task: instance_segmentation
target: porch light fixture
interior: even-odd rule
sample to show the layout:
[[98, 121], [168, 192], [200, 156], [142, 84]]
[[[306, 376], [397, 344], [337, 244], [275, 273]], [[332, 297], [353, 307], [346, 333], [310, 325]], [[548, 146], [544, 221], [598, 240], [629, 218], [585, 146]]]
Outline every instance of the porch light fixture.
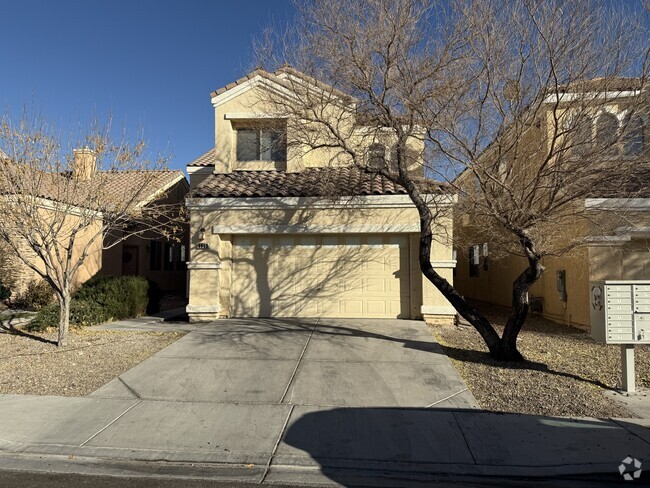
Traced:
[[206, 229], [202, 227], [203, 228], [200, 228], [198, 236], [199, 240], [199, 241], [203, 241], [205, 238]]

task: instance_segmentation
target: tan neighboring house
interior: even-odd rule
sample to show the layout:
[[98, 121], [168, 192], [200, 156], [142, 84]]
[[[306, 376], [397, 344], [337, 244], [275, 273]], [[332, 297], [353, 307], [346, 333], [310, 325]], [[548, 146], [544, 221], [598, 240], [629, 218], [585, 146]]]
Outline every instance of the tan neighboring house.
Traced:
[[[620, 139], [612, 149], [612, 157], [636, 162], [636, 174], [622, 186], [604, 185], [603, 189], [594, 188], [592, 194], [582, 202], [592, 213], [591, 228], [566, 228], [566, 235], [584, 238], [584, 245], [562, 256], [544, 258], [542, 263], [546, 270], [530, 290], [531, 310], [553, 321], [586, 329], [590, 327], [590, 309], [589, 282], [597, 280], [650, 280], [650, 163], [650, 114], [629, 111], [629, 98], [639, 94], [632, 90], [620, 89], [609, 95], [613, 101], [593, 112], [586, 130], [595, 135], [597, 145], [599, 137]], [[456, 289], [466, 298], [506, 307], [511, 307], [512, 283], [527, 266], [524, 257], [509, 255], [496, 260], [494, 242], [485, 242], [472, 224], [471, 216], [465, 215], [455, 219], [454, 232], [459, 243], [455, 276]], [[620, 223], [601, 225], [606, 219], [619, 219]], [[619, 137], [624, 126], [630, 137]], [[579, 164], [590, 164], [583, 160]]]
[[[187, 200], [190, 217], [189, 303], [187, 311], [191, 321], [211, 320], [221, 317], [340, 317], [426, 319], [443, 323], [451, 323], [456, 313], [443, 296], [423, 277], [418, 265], [419, 216], [404, 190], [381, 176], [353, 166], [351, 159], [331, 148], [308, 149], [292, 143], [294, 121], [268, 107], [268, 91], [285, 94], [291, 85], [285, 82], [289, 76], [315, 90], [322, 88], [322, 84], [286, 67], [273, 72], [258, 70], [210, 94], [215, 116], [215, 146], [187, 166], [192, 192]], [[451, 282], [454, 263], [452, 259], [451, 216], [442, 223], [448, 230], [447, 239], [434, 243], [432, 257], [439, 272]], [[431, 195], [450, 208], [453, 199], [440, 185], [431, 181]], [[363, 126], [354, 126], [350, 132], [364, 145]], [[354, 117], [356, 105], [340, 103]], [[272, 149], [266, 149], [264, 142], [279, 141]], [[340, 198], [331, 198], [332, 188]], [[422, 152], [415, 142], [412, 150]]]
[[[113, 246], [103, 250], [101, 268], [97, 275], [127, 276], [125, 275], [141, 276], [157, 284], [162, 291], [175, 293], [180, 296], [186, 296], [187, 282], [187, 272], [186, 265], [189, 241], [188, 231], [189, 226], [183, 224], [183, 230], [173, 238], [164, 238], [150, 231], [140, 236], [132, 235]], [[144, 206], [151, 204], [169, 206], [182, 206], [189, 191], [189, 185], [183, 171], [157, 171], [150, 186], [151, 192], [144, 196], [139, 205]], [[123, 171], [112, 174], [110, 184], [124, 187], [141, 185], [137, 180], [143, 176], [141, 171]], [[105, 236], [105, 243], [110, 242], [112, 236]]]
[[[118, 276], [127, 275], [135, 275], [142, 276], [157, 283], [162, 290], [186, 291], [186, 277], [185, 258], [187, 250], [187, 229], [185, 228], [176, 239], [170, 240], [155, 239], [151, 236], [136, 237], [132, 236], [107, 249], [103, 247], [115, 237], [105, 235], [103, 241], [98, 239], [92, 243], [87, 252], [88, 256], [74, 278], [74, 287], [95, 276], [108, 275]], [[145, 206], [154, 202], [181, 206], [190, 187], [182, 171], [156, 171], [154, 175], [140, 171], [116, 171], [98, 172], [95, 159], [87, 150], [75, 150], [72, 175], [53, 175], [53, 192], [47, 192], [47, 186], [43, 185], [44, 193], [40, 198], [39, 209], [44, 212], [53, 212], [56, 207], [51, 203], [58, 198], [59, 193], [55, 188], [57, 178], [67, 178], [74, 177], [81, 181], [96, 177], [102, 177], [102, 183], [107, 189], [106, 194], [122, 195], [130, 188], [141, 188], [147, 181], [147, 189], [138, 205]], [[15, 256], [12, 290], [16, 296], [23, 292], [29, 283], [41, 278]], [[80, 236], [76, 240], [73, 253], [77, 253], [86, 246], [92, 236], [97, 235], [102, 225], [101, 216], [99, 212], [96, 224], [91, 225], [86, 232], [89, 237]], [[80, 212], [84, 210], [73, 205], [66, 205], [68, 216], [67, 221], [74, 227], [75, 212]], [[23, 255], [32, 256], [33, 261], [42, 267], [31, 249], [25, 244], [22, 249]]]

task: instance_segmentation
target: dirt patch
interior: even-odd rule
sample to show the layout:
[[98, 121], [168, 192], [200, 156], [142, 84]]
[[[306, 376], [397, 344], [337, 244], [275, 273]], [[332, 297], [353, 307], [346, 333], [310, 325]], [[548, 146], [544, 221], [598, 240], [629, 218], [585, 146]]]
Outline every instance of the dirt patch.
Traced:
[[56, 331], [29, 333], [30, 337], [4, 331], [0, 332], [0, 393], [43, 395], [76, 396], [85, 396], [162, 349], [183, 335], [178, 333], [131, 332], [78, 329], [73, 329], [70, 333], [67, 346], [59, 348], [48, 342], [56, 339]]
[[[519, 349], [528, 361], [524, 363], [502, 363], [491, 359], [480, 335], [470, 326], [431, 328], [483, 409], [495, 411], [539, 415], [606, 417], [636, 417], [619, 404], [603, 395], [603, 390], [621, 388], [621, 355], [619, 346], [601, 344], [592, 340], [586, 332], [567, 326], [557, 324], [539, 317], [530, 317], [519, 337]], [[636, 346], [636, 358], [637, 385], [650, 388], [650, 346]], [[501, 333], [507, 315], [499, 311], [485, 311], [486, 315]]]

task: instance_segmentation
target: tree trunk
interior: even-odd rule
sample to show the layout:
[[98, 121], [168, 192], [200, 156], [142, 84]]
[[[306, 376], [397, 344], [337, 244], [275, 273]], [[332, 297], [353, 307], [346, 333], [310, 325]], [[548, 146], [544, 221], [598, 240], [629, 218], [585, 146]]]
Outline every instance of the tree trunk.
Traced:
[[412, 201], [418, 210], [420, 219], [419, 265], [423, 274], [441, 293], [450, 303], [459, 314], [463, 317], [480, 333], [492, 356], [498, 359], [503, 355], [503, 344], [496, 331], [487, 319], [461, 296], [449, 282], [437, 273], [431, 263], [431, 249], [433, 237], [432, 228], [434, 221], [431, 210], [420, 194], [412, 180], [402, 177], [400, 182], [407, 191]]
[[539, 279], [543, 272], [539, 257], [529, 257], [529, 265], [527, 269], [519, 275], [513, 284], [512, 297], [512, 304], [501, 341], [502, 343], [502, 352], [504, 360], [517, 361], [523, 360], [523, 358], [517, 349], [517, 339], [527, 317], [529, 309], [529, 290], [533, 283]]
[[66, 291], [59, 296], [60, 312], [60, 317], [58, 335], [58, 339], [57, 346], [62, 347], [66, 345], [67, 338], [69, 326], [70, 310], [70, 302], [71, 300], [70, 293]]

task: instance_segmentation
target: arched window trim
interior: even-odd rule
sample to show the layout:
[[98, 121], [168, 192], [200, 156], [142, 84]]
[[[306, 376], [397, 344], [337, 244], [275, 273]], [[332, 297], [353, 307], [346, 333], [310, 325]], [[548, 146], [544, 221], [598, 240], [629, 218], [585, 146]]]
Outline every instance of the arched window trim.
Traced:
[[[601, 146], [606, 156], [615, 156], [619, 154], [618, 140], [620, 135], [621, 121], [620, 115], [611, 110], [605, 109], [601, 109], [593, 119], [594, 133], [594, 140], [596, 148]], [[616, 124], [612, 127], [603, 127], [608, 130], [613, 128], [613, 133], [602, 134], [603, 128], [602, 123], [607, 124], [611, 122]], [[611, 141], [603, 140], [605, 138], [611, 138]]]
[[632, 144], [630, 134], [624, 132], [621, 137], [621, 155], [628, 157], [637, 157], [643, 154], [646, 149], [646, 145], [648, 144], [648, 139], [647, 135], [650, 119], [645, 113], [633, 112], [626, 110], [621, 113], [621, 126], [623, 130], [627, 129], [627, 126], [631, 125], [631, 119], [638, 119], [641, 123], [641, 139], [640, 148], [636, 151], [633, 152], [629, 150], [630, 144]]

